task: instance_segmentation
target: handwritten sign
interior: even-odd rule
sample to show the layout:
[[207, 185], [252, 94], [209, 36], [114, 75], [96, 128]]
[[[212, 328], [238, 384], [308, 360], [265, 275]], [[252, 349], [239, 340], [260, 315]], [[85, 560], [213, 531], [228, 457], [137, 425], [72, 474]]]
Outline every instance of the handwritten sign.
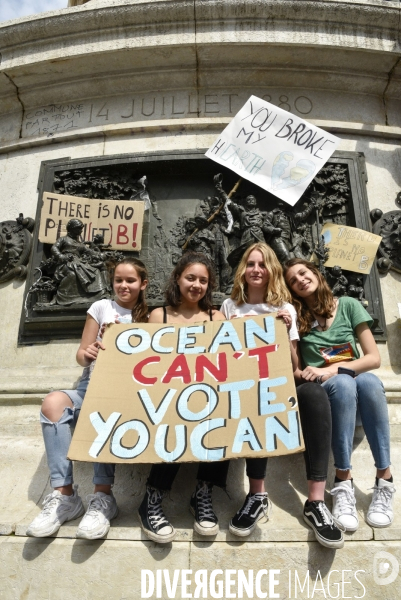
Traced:
[[300, 452], [303, 447], [287, 332], [284, 323], [271, 314], [228, 321], [198, 323], [187, 326], [175, 324], [119, 324], [109, 326], [104, 338], [106, 350], [100, 353], [88, 389], [69, 452], [69, 459], [87, 461], [140, 463], [214, 461], [244, 456], [259, 457]]
[[309, 123], [301, 118], [255, 96], [251, 96], [245, 104], [206, 153], [207, 157], [227, 167], [293, 206], [298, 201], [313, 178], [329, 158], [338, 146], [340, 139]]
[[141, 247], [141, 242], [145, 205], [144, 201], [118, 200], [91, 200], [74, 196], [63, 195], [44, 192], [39, 233], [39, 242], [54, 244], [59, 237], [65, 236], [67, 223], [72, 219], [79, 219], [84, 225], [82, 237], [84, 241], [93, 241], [95, 235], [103, 235], [105, 245], [110, 244], [111, 249], [130, 251], [139, 251]]
[[344, 269], [351, 271], [365, 274], [369, 274], [379, 246], [382, 238], [378, 235], [373, 234], [367, 231], [356, 228], [330, 223], [326, 223], [321, 231], [324, 237], [325, 243], [329, 249], [329, 257], [324, 265], [329, 267], [338, 266]]

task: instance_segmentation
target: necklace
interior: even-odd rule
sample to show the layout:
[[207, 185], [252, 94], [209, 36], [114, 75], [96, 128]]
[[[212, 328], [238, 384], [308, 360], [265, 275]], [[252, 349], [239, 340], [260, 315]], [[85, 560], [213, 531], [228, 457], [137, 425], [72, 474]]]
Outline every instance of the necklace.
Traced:
[[327, 329], [327, 319], [326, 317], [323, 324], [319, 322], [319, 321], [315, 314], [314, 316], [318, 324], [318, 326], [321, 330], [322, 331], [326, 331]]

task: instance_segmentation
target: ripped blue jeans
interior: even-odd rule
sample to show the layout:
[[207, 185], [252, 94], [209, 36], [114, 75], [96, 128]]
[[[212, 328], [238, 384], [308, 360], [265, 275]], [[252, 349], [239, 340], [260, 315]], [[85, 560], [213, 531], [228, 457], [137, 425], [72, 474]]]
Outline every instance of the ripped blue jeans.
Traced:
[[[73, 483], [73, 466], [72, 461], [67, 458], [67, 455], [71, 441], [73, 431], [78, 419], [89, 381], [89, 368], [86, 367], [76, 389], [72, 390], [60, 390], [67, 394], [73, 404], [72, 408], [66, 407], [61, 417], [58, 422], [54, 423], [45, 417], [41, 411], [40, 418], [48, 465], [50, 471], [51, 485], [54, 488], [65, 486]], [[94, 463], [94, 471], [93, 484], [113, 485], [114, 481], [115, 464]]]

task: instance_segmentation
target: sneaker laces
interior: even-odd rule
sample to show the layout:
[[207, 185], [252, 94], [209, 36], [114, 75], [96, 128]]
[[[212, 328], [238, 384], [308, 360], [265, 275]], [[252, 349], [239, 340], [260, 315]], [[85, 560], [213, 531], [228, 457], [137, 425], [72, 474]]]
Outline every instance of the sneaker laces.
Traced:
[[324, 525], [330, 526], [332, 530], [335, 526], [342, 531], [346, 531], [346, 528], [336, 519], [332, 516], [324, 501], [318, 502], [316, 507], [320, 514]]
[[391, 507], [391, 503], [392, 497], [396, 490], [393, 486], [389, 486], [379, 487], [375, 486], [368, 489], [373, 489], [373, 495], [371, 503], [369, 508], [369, 512], [376, 512], [387, 513], [387, 510]]
[[41, 512], [42, 515], [47, 515], [51, 513], [52, 509], [58, 505], [59, 503], [63, 501], [63, 498], [61, 494], [59, 495], [54, 495], [54, 491], [53, 493], [47, 495], [42, 502], [43, 508]]
[[339, 507], [339, 509], [342, 514], [346, 513], [351, 514], [355, 511], [356, 501], [353, 489], [346, 487], [334, 487], [330, 492], [331, 496], [336, 496], [336, 502]]
[[[272, 511], [272, 505], [270, 500], [267, 494], [263, 493], [258, 493], [254, 494], [250, 494], [246, 502], [239, 512], [240, 512], [239, 519], [244, 515], [248, 516], [252, 508], [253, 504], [257, 501], [261, 502], [262, 509], [266, 520], [265, 521], [266, 523], [269, 519], [270, 515]], [[267, 499], [267, 509], [263, 502], [264, 497]]]
[[96, 494], [91, 494], [86, 497], [88, 503], [88, 507], [85, 515], [95, 516], [98, 511], [102, 512], [107, 510], [110, 501], [107, 497]]
[[164, 514], [161, 503], [166, 494], [157, 489], [153, 489], [149, 488], [148, 491], [149, 496], [148, 503], [148, 517], [151, 524], [153, 528], [158, 529], [165, 525], [168, 526], [170, 525]]
[[207, 482], [202, 482], [204, 483], [199, 483], [195, 493], [197, 499], [197, 503], [199, 514], [199, 521], [207, 520], [211, 519], [213, 522], [216, 518], [212, 504], [212, 486], [209, 486]]

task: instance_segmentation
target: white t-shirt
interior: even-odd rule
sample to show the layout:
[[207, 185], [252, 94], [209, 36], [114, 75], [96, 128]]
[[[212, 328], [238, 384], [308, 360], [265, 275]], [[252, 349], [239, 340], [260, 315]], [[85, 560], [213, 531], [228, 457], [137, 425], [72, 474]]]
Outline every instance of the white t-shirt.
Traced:
[[[100, 333], [102, 325], [116, 322], [116, 320], [121, 323], [132, 323], [132, 310], [124, 308], [117, 304], [114, 300], [106, 299], [102, 299], [92, 304], [87, 313], [95, 319], [99, 326], [99, 332], [98, 330], [97, 340], [101, 340]], [[94, 368], [96, 360], [89, 365], [90, 373], [91, 374]]]
[[231, 299], [227, 298], [223, 303], [220, 310], [228, 320], [241, 317], [261, 315], [284, 309], [288, 310], [292, 318], [292, 324], [289, 333], [289, 340], [299, 340], [299, 335], [297, 327], [297, 317], [295, 309], [293, 305], [289, 303], [285, 303], [278, 308], [266, 303], [252, 304], [245, 303], [239, 306]]
[[101, 329], [102, 325], [116, 322], [116, 320], [121, 323], [132, 323], [132, 309], [127, 309], [122, 307], [113, 300], [108, 299], [104, 299], [93, 303], [87, 312], [91, 316], [92, 316], [99, 325], [99, 330]]

